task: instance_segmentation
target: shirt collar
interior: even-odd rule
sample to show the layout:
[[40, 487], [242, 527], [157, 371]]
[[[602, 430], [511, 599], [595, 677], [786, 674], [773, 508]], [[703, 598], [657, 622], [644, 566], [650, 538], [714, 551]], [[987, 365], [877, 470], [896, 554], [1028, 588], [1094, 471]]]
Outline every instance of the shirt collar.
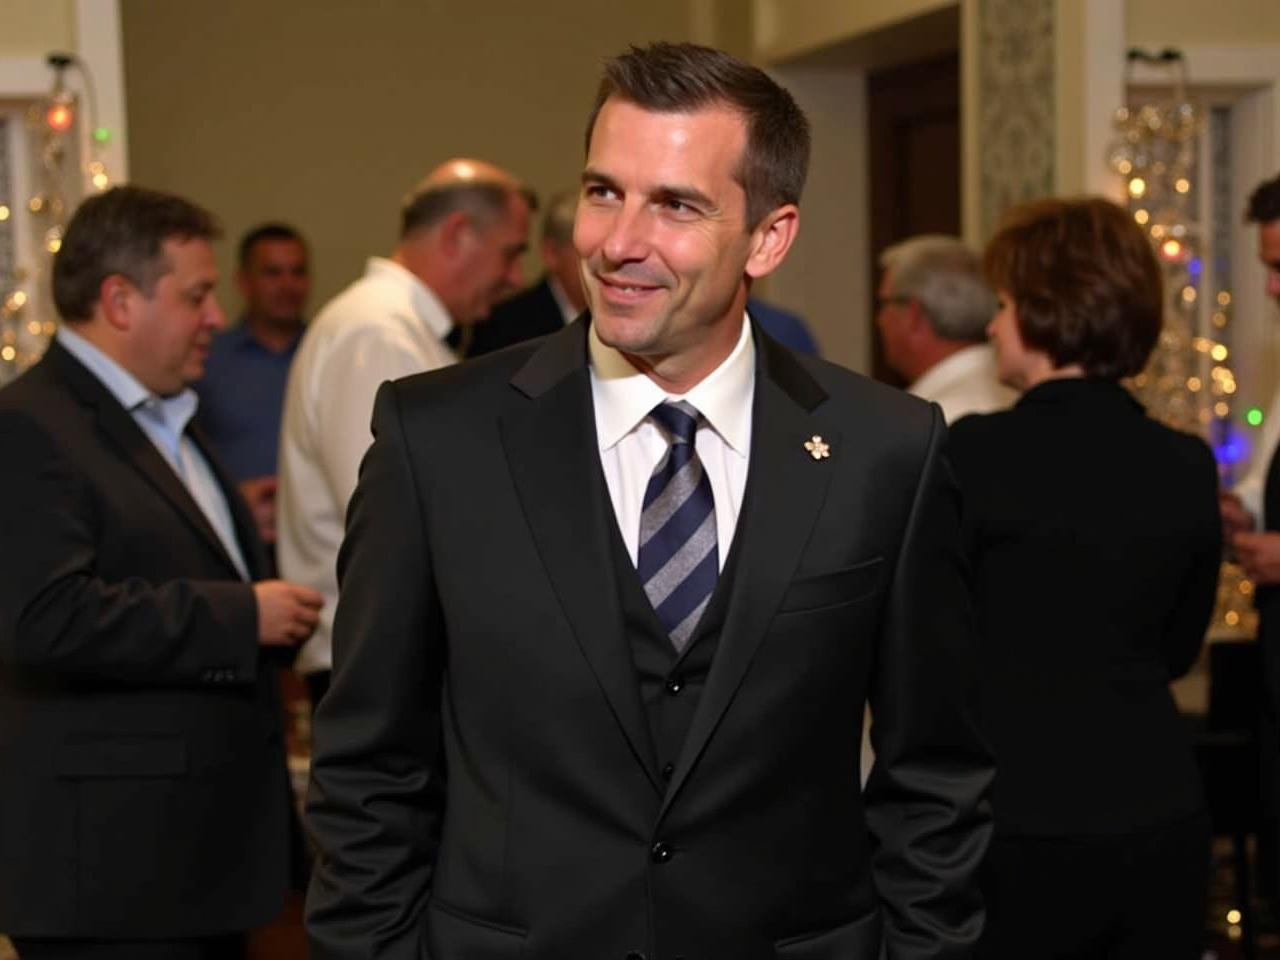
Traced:
[[579, 313], [569, 301], [563, 287], [555, 277], [548, 273], [546, 280], [548, 287], [566, 325], [576, 319]]
[[973, 344], [953, 353], [937, 363], [908, 387], [908, 393], [926, 399], [933, 399], [938, 393], [943, 392], [955, 384], [994, 372], [994, 357], [991, 347], [986, 344]]
[[176, 436], [182, 433], [198, 407], [198, 397], [193, 389], [187, 388], [172, 397], [161, 397], [151, 392], [126, 369], [91, 342], [64, 324], [58, 329], [57, 341], [91, 372], [129, 413], [142, 410], [162, 424]]
[[455, 325], [446, 307], [434, 292], [415, 275], [402, 265], [390, 259], [379, 257], [370, 257], [366, 266], [365, 276], [378, 276], [391, 280], [400, 286], [408, 296], [413, 312], [432, 334], [443, 342]]
[[589, 327], [588, 340], [593, 398], [600, 450], [611, 448], [643, 421], [654, 407], [667, 400], [686, 400], [698, 410], [729, 447], [742, 456], [748, 456], [751, 427], [751, 410], [755, 384], [755, 348], [750, 324], [744, 317], [740, 337], [732, 352], [718, 367], [683, 396], [669, 394], [636, 368], [617, 350], [607, 346], [599, 339], [594, 326]]

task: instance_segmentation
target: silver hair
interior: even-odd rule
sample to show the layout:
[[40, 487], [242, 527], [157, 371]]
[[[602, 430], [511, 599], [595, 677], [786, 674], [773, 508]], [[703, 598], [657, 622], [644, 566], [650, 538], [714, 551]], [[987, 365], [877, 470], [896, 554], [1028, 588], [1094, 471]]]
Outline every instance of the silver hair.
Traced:
[[893, 296], [913, 299], [920, 303], [935, 332], [944, 339], [960, 341], [982, 341], [995, 309], [995, 297], [983, 279], [980, 257], [958, 238], [942, 235], [920, 235], [888, 247], [880, 255], [879, 264], [890, 273], [890, 292]]
[[542, 225], [542, 239], [551, 241], [556, 247], [564, 247], [570, 245], [573, 239], [574, 221], [578, 200], [578, 192], [574, 190], [555, 194], [549, 200]]

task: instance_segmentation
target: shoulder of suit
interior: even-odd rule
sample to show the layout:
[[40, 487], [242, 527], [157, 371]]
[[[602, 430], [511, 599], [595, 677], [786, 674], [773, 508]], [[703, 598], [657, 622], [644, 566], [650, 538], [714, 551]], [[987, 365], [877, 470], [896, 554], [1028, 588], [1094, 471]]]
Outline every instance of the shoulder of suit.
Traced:
[[538, 348], [541, 340], [533, 340], [456, 364], [400, 378], [393, 385], [401, 403], [409, 405], [427, 402], [435, 403], [472, 398], [488, 395], [506, 395], [512, 388], [509, 381]]
[[892, 418], [902, 418], [909, 422], [927, 424], [932, 420], [932, 404], [896, 387], [891, 386], [832, 362], [813, 356], [786, 350], [790, 357], [828, 393], [830, 403], [848, 404], [877, 416]]

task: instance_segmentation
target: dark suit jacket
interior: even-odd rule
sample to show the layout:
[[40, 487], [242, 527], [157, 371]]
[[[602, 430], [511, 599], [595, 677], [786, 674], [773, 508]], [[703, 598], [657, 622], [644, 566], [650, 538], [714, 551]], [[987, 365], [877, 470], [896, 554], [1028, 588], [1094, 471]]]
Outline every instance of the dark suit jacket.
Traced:
[[962, 419], [952, 427], [950, 451], [963, 491], [982, 652], [981, 721], [996, 753], [998, 772], [993, 800], [997, 835], [1117, 834], [1169, 822], [1196, 812], [1201, 805], [1201, 788], [1189, 739], [1168, 689], [1169, 681], [1185, 673], [1197, 657], [1214, 605], [1221, 554], [1216, 462], [1204, 442], [1151, 421], [1120, 385], [1097, 380], [1058, 380], [1036, 386], [1010, 411]]
[[[565, 960], [705, 958], [709, 960], [846, 960], [878, 958], [882, 923], [894, 958], [966, 958], [983, 920], [972, 880], [987, 841], [989, 762], [969, 714], [972, 660], [966, 587], [958, 554], [959, 508], [940, 449], [946, 432], [938, 409], [821, 361], [798, 357], [757, 333], [758, 368], [749, 477], [730, 560], [736, 567], [719, 647], [670, 782], [658, 770], [621, 614], [611, 546], [617, 531], [597, 452], [583, 320], [538, 343], [383, 387], [341, 557], [334, 682], [318, 713], [309, 822], [322, 850], [308, 905], [313, 957]], [[858, 780], [863, 705], [869, 695], [876, 715], [873, 739], [879, 758], [864, 797]], [[829, 459], [814, 460], [802, 445], [817, 434], [831, 447]]]
[[540, 282], [495, 306], [486, 320], [472, 327], [470, 345], [466, 352], [467, 357], [477, 357], [522, 342], [558, 331], [565, 326], [564, 319], [545, 274]]
[[[130, 416], [99, 381], [55, 341], [39, 364], [0, 394], [0, 642], [0, 930], [28, 937], [171, 938], [245, 929], [271, 919], [281, 908], [288, 878], [288, 794], [275, 670], [258, 659], [256, 600], [185, 487]], [[262, 559], [251, 518], [225, 477], [220, 476], [249, 565], [256, 570]]]

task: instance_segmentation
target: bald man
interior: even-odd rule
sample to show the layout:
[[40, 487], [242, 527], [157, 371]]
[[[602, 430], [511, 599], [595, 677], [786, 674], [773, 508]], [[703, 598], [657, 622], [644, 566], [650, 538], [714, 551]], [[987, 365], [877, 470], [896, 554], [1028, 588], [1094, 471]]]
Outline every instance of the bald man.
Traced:
[[[520, 260], [526, 249], [533, 198], [508, 172], [482, 161], [455, 158], [434, 169], [405, 199], [399, 243], [389, 258], [370, 257], [364, 275], [330, 301], [310, 325], [290, 372], [283, 415], [278, 500], [278, 561], [288, 576], [323, 593], [329, 611], [337, 605], [335, 566], [348, 501], [354, 489], [360, 461], [371, 441], [370, 420], [375, 392], [382, 382], [442, 367], [457, 361], [445, 340], [456, 325], [471, 325], [485, 318], [494, 304], [522, 284]], [[307, 681], [314, 705], [327, 688], [331, 661], [331, 611], [299, 654], [295, 667]]]

